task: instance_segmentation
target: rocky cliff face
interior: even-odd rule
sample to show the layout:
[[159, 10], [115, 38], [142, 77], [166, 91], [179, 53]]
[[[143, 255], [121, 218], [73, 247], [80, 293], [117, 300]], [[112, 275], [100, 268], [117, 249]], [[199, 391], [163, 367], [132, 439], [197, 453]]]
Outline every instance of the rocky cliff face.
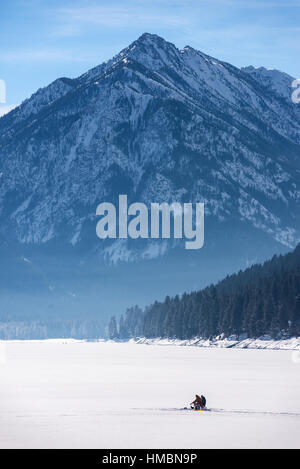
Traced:
[[[61, 78], [36, 93], [19, 107], [0, 119], [0, 232], [3, 238], [19, 244], [39, 245], [54, 242], [61, 245], [80, 246], [84, 249], [99, 245], [95, 232], [96, 221], [95, 208], [102, 201], [116, 202], [118, 194], [126, 193], [131, 201], [152, 202], [191, 201], [205, 202], [205, 214], [216, 223], [243, 224], [266, 234], [269, 239], [291, 248], [300, 240], [300, 108], [290, 98], [293, 78], [281, 72], [249, 67], [240, 69], [186, 46], [182, 51], [156, 35], [145, 34], [109, 61], [94, 68], [75, 80]], [[113, 260], [128, 260], [128, 248], [116, 242], [104, 248], [106, 257]], [[164, 253], [164, 248], [152, 249], [150, 257]], [[150, 252], [147, 245], [141, 255]]]

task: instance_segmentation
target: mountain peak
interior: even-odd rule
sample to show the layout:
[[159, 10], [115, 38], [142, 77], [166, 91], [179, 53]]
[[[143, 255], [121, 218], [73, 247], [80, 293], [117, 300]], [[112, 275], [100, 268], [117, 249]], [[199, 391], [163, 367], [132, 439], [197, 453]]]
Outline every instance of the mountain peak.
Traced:
[[142, 64], [151, 69], [156, 71], [167, 65], [171, 65], [174, 61], [178, 61], [180, 53], [176, 46], [157, 35], [145, 32], [127, 47], [122, 50], [110, 60], [92, 69], [80, 77], [84, 79], [93, 79], [97, 76], [102, 74], [111, 67], [122, 61], [126, 64], [128, 59], [131, 59]]
[[169, 51], [170, 53], [174, 53], [178, 54], [180, 52], [179, 51], [176, 46], [172, 43], [165, 40], [165, 39], [158, 35], [150, 33], [145, 32], [135, 41], [127, 48], [131, 50], [134, 45], [138, 48], [142, 48], [147, 47], [150, 54], [154, 49]]
[[[1, 119], [0, 126], [0, 212], [3, 220], [0, 235], [5, 231], [16, 233], [18, 243], [46, 243], [52, 239], [62, 239], [72, 244], [85, 243], [88, 238], [96, 204], [100, 200], [114, 199], [121, 189], [141, 201], [205, 201], [208, 215], [220, 220], [231, 221], [238, 220], [266, 233], [278, 242], [290, 246], [299, 238], [299, 222], [295, 214], [299, 212], [299, 186], [300, 110], [290, 102], [291, 79], [263, 69], [244, 71], [187, 46], [183, 51], [155, 34], [145, 33], [110, 60], [89, 71], [77, 80], [60, 79], [35, 94], [25, 104]], [[112, 259], [126, 258], [128, 250], [118, 243], [107, 255]], [[70, 207], [67, 221], [65, 206]]]
[[163, 43], [167, 43], [167, 41], [165, 39], [160, 36], [156, 34], [145, 32], [135, 41], [133, 42], [144, 42]]

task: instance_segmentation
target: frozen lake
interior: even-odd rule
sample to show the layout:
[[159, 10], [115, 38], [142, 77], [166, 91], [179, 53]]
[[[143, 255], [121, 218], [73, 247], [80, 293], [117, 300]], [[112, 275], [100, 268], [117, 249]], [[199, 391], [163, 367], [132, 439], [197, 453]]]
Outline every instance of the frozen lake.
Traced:
[[[291, 351], [223, 349], [208, 349], [193, 347], [142, 345], [127, 343], [89, 343], [58, 340], [41, 342], [9, 342], [0, 346], [0, 448], [200, 448], [245, 448], [249, 447], [286, 448], [300, 448], [300, 364]], [[204, 394], [211, 412], [196, 412], [179, 410], [190, 403], [195, 393]]]

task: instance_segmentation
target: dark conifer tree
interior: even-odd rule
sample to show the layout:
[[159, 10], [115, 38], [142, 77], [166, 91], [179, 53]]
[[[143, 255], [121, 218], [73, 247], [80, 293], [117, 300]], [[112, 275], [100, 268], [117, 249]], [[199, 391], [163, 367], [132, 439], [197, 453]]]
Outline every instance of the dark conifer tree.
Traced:
[[121, 316], [118, 329], [115, 317], [111, 318], [108, 329], [110, 338], [125, 338], [142, 336], [149, 337], [163, 337], [189, 339], [194, 337], [211, 338], [221, 334], [227, 336], [245, 334], [249, 337], [257, 337], [268, 334], [275, 338], [296, 335], [300, 335], [300, 243], [294, 251], [283, 256], [276, 256], [262, 265], [254, 265], [245, 271], [227, 277], [216, 285], [207, 287], [203, 290], [171, 298], [167, 296], [164, 302], [156, 302], [143, 311], [137, 307], [131, 308], [126, 311], [125, 320]]

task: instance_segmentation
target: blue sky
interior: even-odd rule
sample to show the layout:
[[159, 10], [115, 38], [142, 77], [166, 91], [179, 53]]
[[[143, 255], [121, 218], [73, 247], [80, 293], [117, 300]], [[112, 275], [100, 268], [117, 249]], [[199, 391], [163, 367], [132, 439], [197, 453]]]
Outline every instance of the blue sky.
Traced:
[[144, 32], [156, 33], [175, 44], [179, 48], [189, 45], [238, 66], [250, 65], [277, 68], [290, 74], [295, 77], [300, 77], [300, 0], [106, 0], [50, 0], [11, 0], [7, 2], [1, 1], [0, 28], [0, 78], [6, 81], [6, 104], [18, 104], [39, 88], [61, 76], [76, 77], [90, 68], [110, 58], [133, 41]]

